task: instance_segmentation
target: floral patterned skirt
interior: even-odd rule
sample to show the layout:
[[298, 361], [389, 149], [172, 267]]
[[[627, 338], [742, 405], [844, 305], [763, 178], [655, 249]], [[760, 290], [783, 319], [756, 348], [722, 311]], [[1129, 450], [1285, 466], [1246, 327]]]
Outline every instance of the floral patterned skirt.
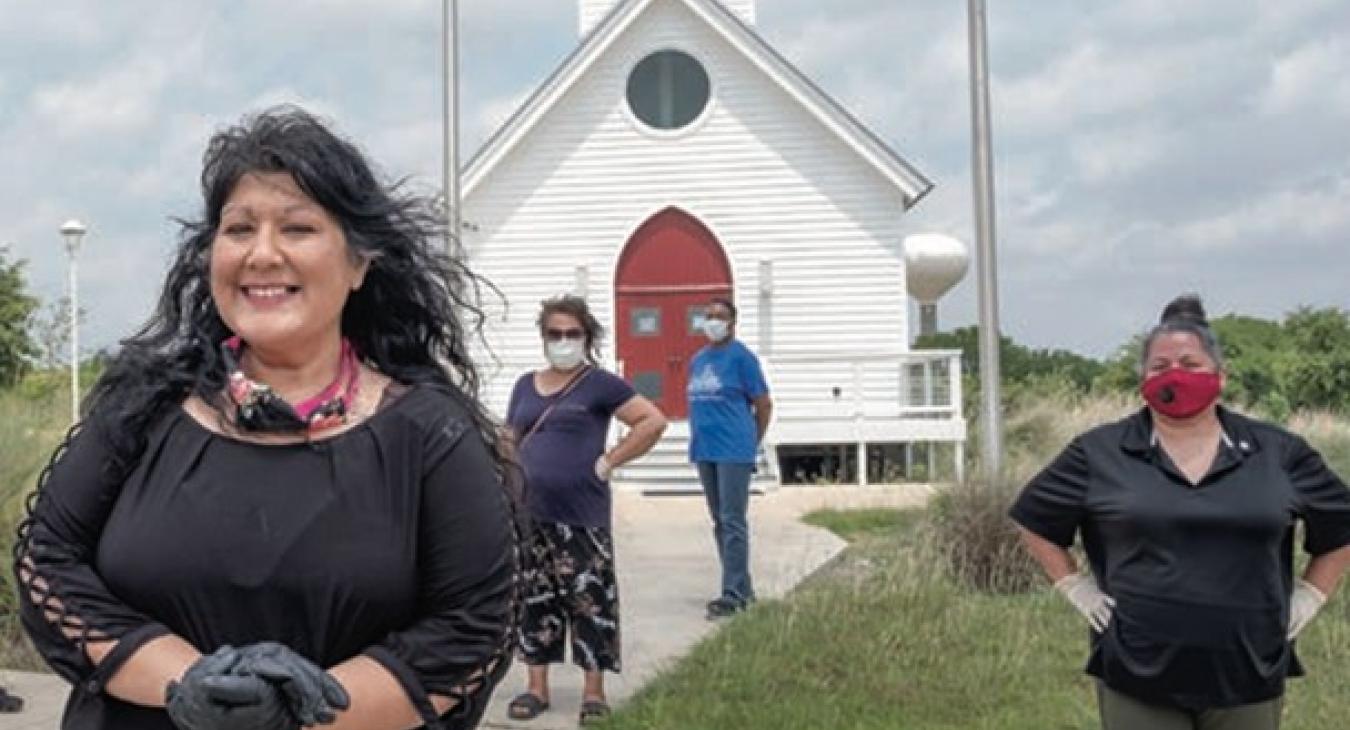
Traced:
[[519, 640], [519, 652], [525, 664], [538, 665], [564, 662], [564, 645], [570, 635], [573, 663], [588, 671], [620, 672], [619, 603], [612, 535], [609, 529], [537, 521], [524, 560], [525, 605]]

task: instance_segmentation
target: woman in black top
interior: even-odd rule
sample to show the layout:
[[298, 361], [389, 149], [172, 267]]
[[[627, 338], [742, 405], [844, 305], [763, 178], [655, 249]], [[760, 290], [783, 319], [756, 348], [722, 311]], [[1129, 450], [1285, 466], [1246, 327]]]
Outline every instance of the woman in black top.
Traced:
[[[1217, 404], [1223, 381], [1221, 353], [1197, 298], [1184, 296], [1170, 304], [1143, 344], [1141, 393], [1148, 407], [1123, 420], [1080, 435], [1022, 491], [1010, 514], [1022, 528], [1025, 544], [1060, 590], [1092, 625], [1092, 652], [1086, 671], [1097, 677], [1103, 725], [1107, 730], [1205, 727], [1278, 728], [1285, 677], [1302, 675], [1293, 640], [1333, 592], [1350, 559], [1350, 491], [1303, 439], [1278, 427], [1241, 416]], [[1304, 549], [1313, 556], [1301, 580], [1292, 575], [1295, 521], [1305, 523]], [[1092, 573], [1081, 574], [1067, 549], [1080, 531]]]
[[502, 487], [503, 461], [477, 392], [478, 379], [466, 351], [469, 272], [442, 254], [444, 227], [433, 203], [379, 182], [359, 150], [300, 109], [272, 109], [214, 136], [205, 155], [203, 220], [187, 223], [153, 319], [115, 357], [85, 403], [85, 416], [43, 474], [15, 552], [24, 626], [50, 665], [74, 685], [61, 726], [83, 730], [274, 729], [331, 723], [332, 728], [466, 728], [476, 726], [489, 695], [506, 670], [515, 622], [517, 551], [512, 504]]

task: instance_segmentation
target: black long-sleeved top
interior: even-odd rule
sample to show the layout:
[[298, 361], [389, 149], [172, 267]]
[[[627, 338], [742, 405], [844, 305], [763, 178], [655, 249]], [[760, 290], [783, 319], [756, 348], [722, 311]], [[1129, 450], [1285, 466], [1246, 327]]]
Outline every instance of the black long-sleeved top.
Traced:
[[1067, 548], [1080, 530], [1092, 571], [1103, 591], [1117, 601], [1111, 623], [1102, 634], [1094, 633], [1087, 671], [1118, 691], [1151, 701], [1192, 709], [1232, 706], [1267, 700], [1282, 695], [1286, 676], [1303, 674], [1292, 643], [1286, 640], [1293, 575], [1294, 522], [1304, 522], [1306, 551], [1316, 556], [1350, 544], [1350, 491], [1303, 439], [1284, 430], [1220, 408], [1219, 416], [1226, 437], [1211, 468], [1193, 487], [1154, 439], [1148, 410], [1081, 435], [1025, 487], [1010, 511], [1015, 521], [1053, 543]]
[[[446, 391], [415, 385], [348, 432], [306, 444], [266, 445], [235, 440], [208, 430], [178, 407], [150, 428], [146, 448], [129, 477], [110, 479], [108, 442], [96, 425], [81, 430], [54, 456], [16, 548], [23, 624], [50, 666], [74, 685], [61, 727], [85, 730], [172, 730], [165, 711], [135, 706], [107, 694], [105, 684], [131, 654], [154, 637], [175, 633], [203, 652], [267, 640], [279, 641], [326, 668], [365, 653], [396, 676], [429, 727], [474, 727], [509, 661], [516, 555], [509, 506], [488, 451], [464, 409]], [[88, 660], [77, 637], [117, 639], [116, 648], [96, 667]], [[459, 708], [438, 720], [426, 695], [463, 696]]]

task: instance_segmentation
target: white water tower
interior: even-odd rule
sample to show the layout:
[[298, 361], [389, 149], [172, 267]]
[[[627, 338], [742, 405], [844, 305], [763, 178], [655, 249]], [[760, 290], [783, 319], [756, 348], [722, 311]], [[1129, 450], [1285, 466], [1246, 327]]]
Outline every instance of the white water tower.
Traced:
[[920, 336], [937, 332], [937, 301], [963, 278], [969, 268], [969, 252], [967, 246], [959, 240], [948, 235], [936, 233], [920, 233], [907, 236], [904, 241], [908, 293], [920, 304]]

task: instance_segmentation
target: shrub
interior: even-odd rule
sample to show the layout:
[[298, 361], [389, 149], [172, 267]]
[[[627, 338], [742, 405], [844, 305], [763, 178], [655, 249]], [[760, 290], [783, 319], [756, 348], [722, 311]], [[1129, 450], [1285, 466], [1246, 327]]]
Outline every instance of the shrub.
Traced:
[[967, 480], [939, 493], [933, 500], [929, 515], [929, 527], [933, 532], [933, 544], [952, 576], [963, 584], [983, 592], [1000, 594], [1026, 592], [1041, 584], [1040, 570], [1022, 546], [1017, 528], [1007, 517], [1008, 506], [1020, 488], [1021, 480], [1004, 477], [991, 482], [980, 479]]
[[[1022, 486], [1064, 448], [1075, 436], [1095, 426], [1121, 418], [1140, 406], [1135, 396], [1124, 394], [1088, 396], [1057, 386], [1053, 380], [1030, 381], [1009, 394], [1004, 427], [1005, 464], [1001, 475], [992, 482], [982, 475], [979, 463], [969, 465], [970, 477], [935, 496], [931, 513], [932, 542], [952, 576], [964, 584], [987, 593], [1016, 593], [1034, 589], [1043, 583], [1040, 569], [1022, 547], [1019, 532], [1006, 513]], [[978, 444], [972, 444], [972, 450], [978, 451]]]

